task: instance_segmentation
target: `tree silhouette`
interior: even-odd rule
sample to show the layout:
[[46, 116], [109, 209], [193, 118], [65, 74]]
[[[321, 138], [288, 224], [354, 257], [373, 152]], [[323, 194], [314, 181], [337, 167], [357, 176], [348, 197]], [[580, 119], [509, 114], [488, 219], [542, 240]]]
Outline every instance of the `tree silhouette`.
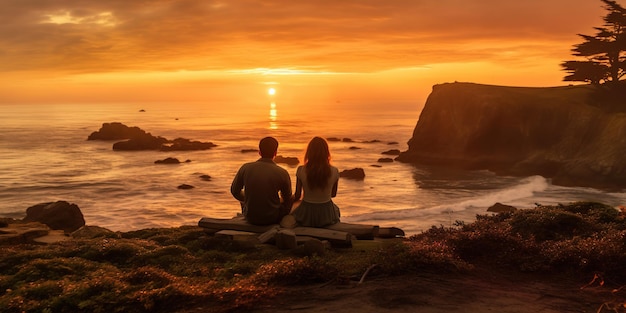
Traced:
[[574, 56], [584, 57], [586, 61], [565, 61], [561, 65], [569, 75], [564, 77], [564, 81], [578, 81], [589, 82], [597, 85], [608, 82], [618, 82], [626, 73], [626, 10], [614, 0], [601, 0], [604, 4], [604, 8], [608, 11], [607, 15], [603, 18], [605, 24], [601, 27], [595, 27], [597, 34], [593, 36], [579, 34], [584, 40], [582, 43], [575, 45], [572, 51]]

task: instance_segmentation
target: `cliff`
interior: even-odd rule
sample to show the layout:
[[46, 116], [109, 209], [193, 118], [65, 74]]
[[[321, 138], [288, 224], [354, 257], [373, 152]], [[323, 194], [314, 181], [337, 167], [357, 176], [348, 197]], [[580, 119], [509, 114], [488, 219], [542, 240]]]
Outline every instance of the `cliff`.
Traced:
[[408, 150], [400, 154], [398, 161], [419, 164], [460, 167], [466, 169], [487, 169], [502, 175], [526, 176], [539, 175], [552, 179], [553, 184], [571, 186], [587, 186], [622, 190], [626, 185], [626, 113], [609, 113], [592, 103], [593, 86], [573, 86], [538, 88], [534, 87], [511, 87], [484, 85], [469, 83], [449, 83], [434, 86], [408, 143]]

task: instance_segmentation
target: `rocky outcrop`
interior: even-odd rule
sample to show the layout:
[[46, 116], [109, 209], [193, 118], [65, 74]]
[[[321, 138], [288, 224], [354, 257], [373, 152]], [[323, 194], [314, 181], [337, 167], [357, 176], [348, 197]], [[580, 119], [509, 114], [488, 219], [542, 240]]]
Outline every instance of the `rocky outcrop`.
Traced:
[[158, 150], [163, 151], [183, 151], [206, 150], [218, 146], [210, 142], [193, 141], [185, 138], [178, 138], [173, 140], [169, 140], [163, 137], [153, 135], [144, 131], [137, 127], [130, 127], [118, 122], [103, 123], [101, 129], [90, 134], [87, 140], [124, 140], [113, 144], [113, 150], [120, 151]]
[[31, 244], [36, 243], [35, 239], [48, 236], [51, 230], [47, 225], [37, 222], [31, 222], [13, 221], [0, 228], [0, 245], [6, 245], [23, 244], [27, 243]]
[[70, 233], [80, 228], [85, 225], [85, 221], [82, 212], [76, 204], [71, 204], [65, 201], [58, 201], [56, 202], [52, 202], [37, 204], [26, 209], [26, 216], [22, 221], [29, 222], [40, 222], [55, 230], [63, 230], [67, 233]]
[[557, 185], [586, 186], [623, 189], [626, 185], [626, 115], [606, 112], [593, 103], [591, 97], [593, 86], [574, 86], [538, 88], [492, 86], [467, 83], [450, 83], [434, 86], [408, 143], [409, 148], [398, 157], [398, 161], [422, 164], [453, 166], [469, 169], [488, 169], [500, 174], [521, 176], [536, 175], [552, 178], [552, 182]]
[[89, 135], [87, 140], [118, 140], [134, 138], [139, 137], [146, 135], [146, 132], [137, 127], [130, 127], [123, 124], [119, 122], [114, 122], [110, 123], [103, 123], [101, 128], [97, 131], [93, 132]]

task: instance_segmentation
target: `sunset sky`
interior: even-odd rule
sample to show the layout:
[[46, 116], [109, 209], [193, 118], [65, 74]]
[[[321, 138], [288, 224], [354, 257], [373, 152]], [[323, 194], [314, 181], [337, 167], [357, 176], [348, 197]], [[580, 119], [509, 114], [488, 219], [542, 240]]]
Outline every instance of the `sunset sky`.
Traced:
[[96, 1], [61, 0], [0, 0], [0, 104], [39, 103], [85, 103], [175, 101], [250, 101], [267, 94], [268, 88], [273, 87], [284, 103], [301, 99], [324, 101], [406, 101], [423, 102], [434, 84], [457, 81], [523, 86], [552, 86], [565, 84], [559, 63], [572, 58], [570, 48], [581, 41], [577, 34], [594, 34], [606, 12], [600, 0], [386, 0], [304, 1], [282, 0], [118, 0]]

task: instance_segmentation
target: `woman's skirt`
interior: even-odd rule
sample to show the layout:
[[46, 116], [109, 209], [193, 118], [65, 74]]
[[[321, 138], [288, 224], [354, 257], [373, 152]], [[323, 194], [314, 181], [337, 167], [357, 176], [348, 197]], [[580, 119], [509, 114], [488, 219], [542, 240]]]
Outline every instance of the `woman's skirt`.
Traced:
[[334, 224], [340, 221], [340, 212], [338, 207], [331, 201], [324, 203], [311, 203], [303, 201], [300, 204], [292, 213], [297, 221], [298, 225], [308, 227], [322, 227]]

